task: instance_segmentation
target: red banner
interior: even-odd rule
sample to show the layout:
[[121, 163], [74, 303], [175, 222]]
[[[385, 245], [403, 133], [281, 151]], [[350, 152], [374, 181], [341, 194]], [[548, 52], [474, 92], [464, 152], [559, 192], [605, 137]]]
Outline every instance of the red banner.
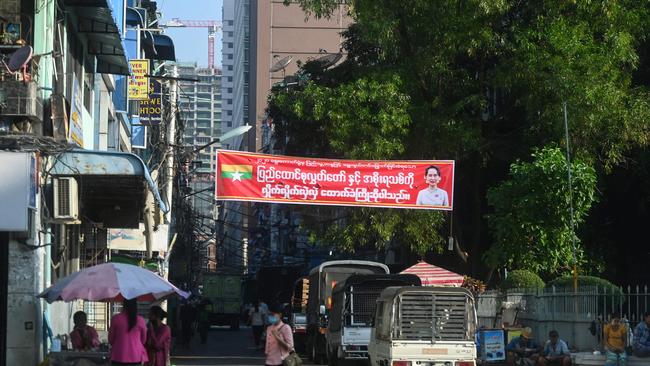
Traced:
[[454, 161], [445, 160], [417, 161], [366, 161], [305, 158], [259, 154], [236, 151], [217, 150], [216, 200], [227, 200], [330, 205], [453, 210]]

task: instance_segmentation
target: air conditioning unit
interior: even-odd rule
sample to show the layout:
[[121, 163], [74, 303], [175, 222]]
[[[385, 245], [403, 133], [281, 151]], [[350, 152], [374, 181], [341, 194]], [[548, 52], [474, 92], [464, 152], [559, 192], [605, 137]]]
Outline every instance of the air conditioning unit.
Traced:
[[53, 180], [53, 205], [54, 211], [53, 215], [55, 220], [67, 222], [72, 222], [79, 223], [79, 201], [78, 184], [75, 178], [69, 177], [60, 177]]

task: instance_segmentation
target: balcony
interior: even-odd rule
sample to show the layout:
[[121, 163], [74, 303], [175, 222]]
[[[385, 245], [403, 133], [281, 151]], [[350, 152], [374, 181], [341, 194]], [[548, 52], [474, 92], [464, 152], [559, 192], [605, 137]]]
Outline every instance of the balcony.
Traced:
[[26, 118], [34, 122], [42, 122], [43, 118], [43, 102], [38, 92], [37, 82], [26, 82], [10, 79], [6, 79], [0, 82], [0, 117], [19, 117]]

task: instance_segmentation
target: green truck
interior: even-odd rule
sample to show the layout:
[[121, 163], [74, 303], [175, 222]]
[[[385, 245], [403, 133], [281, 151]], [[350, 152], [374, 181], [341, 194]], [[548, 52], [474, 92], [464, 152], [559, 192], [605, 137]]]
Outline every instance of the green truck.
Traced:
[[210, 325], [217, 325], [222, 326], [226, 325], [230, 326], [231, 330], [238, 330], [240, 322], [241, 290], [241, 275], [237, 274], [219, 273], [207, 273], [203, 275], [203, 284], [202, 293], [203, 297], [209, 300], [211, 304], [208, 305]]

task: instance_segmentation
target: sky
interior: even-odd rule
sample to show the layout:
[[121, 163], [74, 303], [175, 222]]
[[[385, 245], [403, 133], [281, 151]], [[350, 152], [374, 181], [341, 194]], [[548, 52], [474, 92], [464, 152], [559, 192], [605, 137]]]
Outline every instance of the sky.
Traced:
[[[222, 8], [223, 0], [157, 0], [158, 10], [162, 12], [162, 18], [163, 22], [174, 18], [178, 18], [182, 20], [222, 20]], [[180, 62], [197, 62], [199, 66], [206, 67], [208, 58], [208, 30], [205, 28], [166, 28], [165, 33], [173, 39], [175, 48], [176, 59]], [[215, 66], [221, 69], [221, 59], [222, 31], [219, 29], [215, 43]]]

